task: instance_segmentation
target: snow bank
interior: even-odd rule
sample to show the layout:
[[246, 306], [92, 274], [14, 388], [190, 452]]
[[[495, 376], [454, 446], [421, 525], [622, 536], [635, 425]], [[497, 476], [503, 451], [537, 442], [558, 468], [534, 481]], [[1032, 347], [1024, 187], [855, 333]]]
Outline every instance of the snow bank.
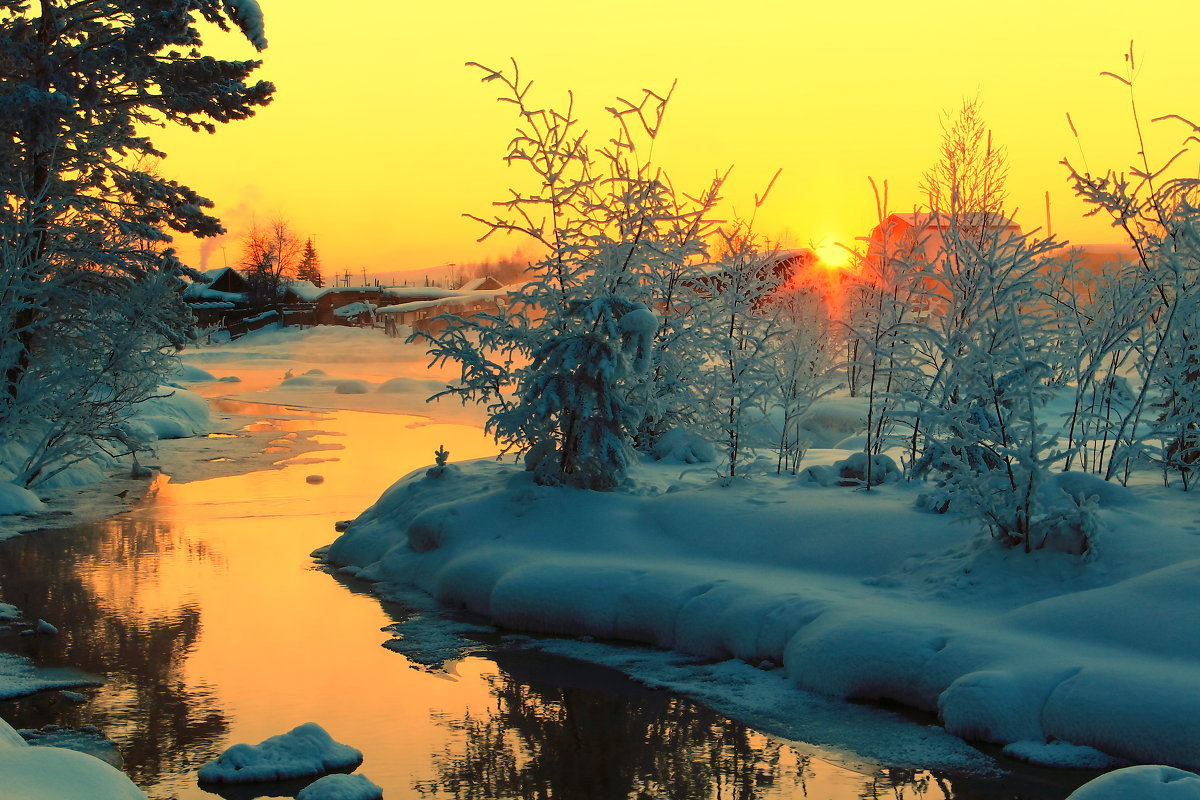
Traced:
[[157, 395], [138, 405], [131, 422], [135, 426], [142, 426], [142, 434], [148, 431], [152, 434], [149, 440], [186, 438], [207, 432], [210, 426], [209, 405], [203, 397], [187, 389], [163, 386]]
[[37, 513], [45, 509], [45, 505], [32, 491], [8, 482], [0, 482], [0, 515], [31, 514]]
[[[887, 698], [938, 713], [951, 734], [1013, 746], [1013, 754], [1041, 764], [1096, 764], [1109, 757], [1198, 767], [1200, 758], [1200, 620], [1192, 607], [1200, 592], [1200, 542], [1190, 496], [1148, 489], [1107, 493], [1099, 511], [1104, 527], [1091, 562], [1063, 553], [1010, 551], [946, 517], [914, 510], [921, 486], [890, 482], [869, 492], [804, 484], [801, 478], [768, 476], [725, 484], [707, 483], [674, 460], [638, 464], [622, 490], [605, 494], [538, 485], [516, 465], [480, 461], [415, 472], [393, 485], [329, 547], [327, 558], [366, 579], [416, 585], [443, 603], [486, 616], [501, 626], [528, 631], [630, 640], [705, 657], [782, 665], [778, 679], [798, 689], [838, 698]], [[1078, 489], [1093, 497], [1097, 488], [1084, 479]]]
[[92, 756], [72, 750], [53, 747], [30, 747], [15, 730], [4, 721], [0, 719], [0, 793], [3, 797], [24, 800], [146, 800], [146, 796], [129, 778], [113, 767]]
[[321, 778], [306, 787], [296, 795], [296, 800], [382, 800], [383, 794], [380, 787], [361, 775], [333, 774]]
[[1066, 800], [1200, 800], [1200, 775], [1161, 765], [1146, 765], [1126, 768], [1102, 775], [1081, 787], [1070, 795]]
[[236, 744], [227, 749], [219, 756], [201, 767], [199, 771], [199, 780], [204, 783], [247, 783], [302, 778], [333, 771], [353, 768], [362, 762], [362, 753], [357, 749], [334, 741], [325, 730], [315, 723], [305, 723], [286, 733], [273, 736], [256, 745]]

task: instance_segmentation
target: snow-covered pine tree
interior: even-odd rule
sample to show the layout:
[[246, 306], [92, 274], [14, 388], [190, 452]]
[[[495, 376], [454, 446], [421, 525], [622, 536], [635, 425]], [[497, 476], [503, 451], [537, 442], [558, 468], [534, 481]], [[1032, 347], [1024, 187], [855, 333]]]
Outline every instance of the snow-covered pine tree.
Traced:
[[[87, 375], [70, 350], [48, 347], [63, 331], [63, 317], [97, 304], [111, 303], [113, 311], [148, 286], [162, 291], [187, 270], [164, 244], [171, 230], [205, 236], [221, 232], [219, 222], [203, 210], [212, 204], [189, 188], [157, 175], [147, 164], [163, 156], [146, 133], [146, 125], [177, 124], [195, 130], [214, 130], [217, 123], [243, 118], [271, 99], [272, 84], [246, 80], [260, 62], [219, 60], [202, 55], [201, 19], [227, 29], [232, 22], [259, 50], [266, 45], [255, 0], [162, 0], [43, 0], [37, 4], [0, 0], [0, 229], [3, 272], [0, 276], [0, 439], [39, 422], [37, 400], [54, 391], [92, 404], [104, 392], [77, 394], [45, 376]], [[149, 302], [146, 309], [160, 309], [165, 316], [146, 321], [157, 339], [130, 335], [147, 354], [178, 343], [182, 308], [173, 290], [171, 309]], [[98, 328], [127, 323], [121, 315], [94, 308], [94, 341], [109, 341], [121, 331]], [[92, 294], [90, 300], [76, 292], [84, 284]], [[97, 415], [97, 432], [111, 427]]]
[[488, 227], [488, 236], [498, 231], [515, 232], [531, 239], [545, 255], [528, 267], [529, 281], [509, 295], [508, 304], [494, 313], [448, 318], [445, 330], [425, 337], [435, 362], [455, 361], [461, 366], [461, 382], [440, 394], [487, 404], [487, 428], [508, 451], [522, 452], [539, 482], [600, 490], [615, 488], [624, 476], [636, 429], [647, 419], [645, 377], [653, 368], [656, 350], [678, 339], [658, 336], [663, 285], [653, 275], [673, 275], [677, 287], [682, 279], [679, 271], [702, 249], [708, 204], [677, 201], [667, 179], [644, 158], [659, 131], [669, 96], [646, 91], [638, 103], [621, 100], [608, 110], [619, 130], [602, 149], [591, 151], [571, 104], [563, 111], [535, 106], [514, 62], [512, 73], [483, 67], [486, 81], [498, 81], [506, 88], [502, 99], [516, 107], [520, 123], [505, 160], [530, 168], [537, 187], [495, 204], [501, 212], [491, 219], [473, 217]]
[[296, 269], [296, 275], [297, 279], [311, 282], [315, 287], [323, 287], [323, 278], [320, 267], [320, 259], [310, 236], [305, 242], [299, 263]]

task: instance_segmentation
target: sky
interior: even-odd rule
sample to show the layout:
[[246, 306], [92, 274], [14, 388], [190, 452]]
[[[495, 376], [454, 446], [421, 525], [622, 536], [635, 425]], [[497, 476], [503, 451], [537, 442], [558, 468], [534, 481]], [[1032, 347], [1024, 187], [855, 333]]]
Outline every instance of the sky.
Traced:
[[[878, 214], [870, 179], [888, 187], [888, 211], [910, 211], [921, 202], [920, 177], [937, 161], [942, 121], [968, 98], [977, 98], [995, 142], [1008, 150], [1010, 207], [1025, 229], [1045, 228], [1048, 190], [1053, 233], [1077, 243], [1120, 241], [1106, 220], [1082, 217], [1087, 208], [1073, 196], [1062, 158], [1098, 173], [1127, 169], [1139, 152], [1127, 88], [1100, 72], [1128, 73], [1124, 57], [1132, 40], [1136, 57], [1136, 92], [1152, 162], [1170, 157], [1187, 136], [1180, 124], [1147, 122], [1165, 113], [1200, 119], [1194, 87], [1200, 84], [1200, 65], [1193, 48], [1200, 10], [1193, 0], [1153, 0], [1149, 3], [1010, 0], [1002, 4], [758, 1], [736, 3], [614, 0], [601, 4], [553, 0], [435, 3], [364, 0], [344, 7], [314, 0], [261, 0], [269, 43], [258, 75], [277, 84], [276, 99], [253, 119], [221, 126], [214, 135], [176, 130], [156, 131], [153, 140], [169, 155], [159, 169], [213, 199], [230, 233], [216, 242], [178, 241], [183, 261], [199, 268], [237, 265], [240, 237], [254, 220], [286, 219], [301, 238], [312, 237], [326, 271], [383, 274], [506, 257], [525, 244], [515, 236], [475, 240], [486, 231], [463, 214], [486, 216], [510, 188], [531, 189], [530, 174], [501, 160], [518, 120], [468, 61], [506, 68], [515, 58], [538, 103], [562, 108], [570, 91], [597, 147], [615, 131], [604, 110], [618, 95], [632, 99], [646, 87], [663, 93], [678, 81], [653, 157], [680, 190], [700, 191], [714, 174], [732, 168], [721, 216], [754, 220], [756, 231], [786, 247], [814, 245], [829, 256], [868, 233]], [[205, 50], [220, 57], [252, 58], [255, 51], [235, 35], [214, 31]], [[753, 206], [777, 170], [783, 170], [761, 209]], [[1176, 164], [1195, 174], [1196, 159]]]

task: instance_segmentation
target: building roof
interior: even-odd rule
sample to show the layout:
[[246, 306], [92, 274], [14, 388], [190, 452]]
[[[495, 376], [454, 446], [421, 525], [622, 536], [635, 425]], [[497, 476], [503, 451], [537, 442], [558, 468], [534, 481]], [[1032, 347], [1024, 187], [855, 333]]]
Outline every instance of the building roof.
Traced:
[[[894, 213], [888, 216], [888, 221], [894, 221], [915, 228], [944, 228], [948, 226], [952, 215], [933, 212], [912, 212], [908, 213]], [[971, 213], [959, 215], [959, 221], [969, 225], [983, 224], [990, 228], [1014, 228], [1020, 231], [1020, 226], [1010, 218], [997, 213]]]
[[431, 308], [440, 308], [451, 309], [476, 303], [494, 300], [499, 296], [506, 296], [512, 291], [509, 287], [499, 289], [472, 291], [456, 291], [455, 295], [433, 299], [406, 302], [378, 309], [376, 314], [395, 314]]

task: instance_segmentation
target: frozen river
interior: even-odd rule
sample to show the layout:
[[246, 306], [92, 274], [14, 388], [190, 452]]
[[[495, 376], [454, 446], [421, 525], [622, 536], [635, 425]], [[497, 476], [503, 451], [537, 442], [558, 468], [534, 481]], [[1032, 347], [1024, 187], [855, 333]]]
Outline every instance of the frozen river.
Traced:
[[[443, 444], [457, 461], [495, 451], [476, 427], [425, 423], [420, 418], [344, 411], [276, 421], [266, 406], [258, 425], [278, 429], [282, 449], [289, 431], [320, 428], [343, 449], [310, 453], [281, 469], [182, 484], [165, 483], [150, 503], [102, 523], [22, 536], [0, 543], [3, 599], [60, 627], [58, 638], [9, 638], [2, 646], [27, 653], [41, 664], [76, 666], [104, 680], [79, 706], [53, 692], [4, 705], [0, 710], [17, 727], [99, 725], [118, 745], [130, 776], [153, 798], [212, 798], [195, 780], [198, 767], [235, 742], [256, 742], [310, 720], [366, 754], [360, 772], [384, 788], [386, 798], [564, 798], [738, 798], [745, 800], [776, 798], [979, 798], [1060, 799], [1086, 777], [1042, 771], [997, 780], [871, 765], [848, 769], [798, 744], [773, 738], [667, 692], [649, 690], [604, 668], [542, 654], [493, 648], [427, 670], [383, 645], [394, 637], [387, 629], [411, 614], [404, 606], [381, 603], [360, 585], [324, 571], [308, 554], [334, 538], [334, 522], [357, 515], [397, 477], [431, 462], [433, 450]], [[224, 797], [289, 796], [301, 786], [270, 784], [224, 792]]]

